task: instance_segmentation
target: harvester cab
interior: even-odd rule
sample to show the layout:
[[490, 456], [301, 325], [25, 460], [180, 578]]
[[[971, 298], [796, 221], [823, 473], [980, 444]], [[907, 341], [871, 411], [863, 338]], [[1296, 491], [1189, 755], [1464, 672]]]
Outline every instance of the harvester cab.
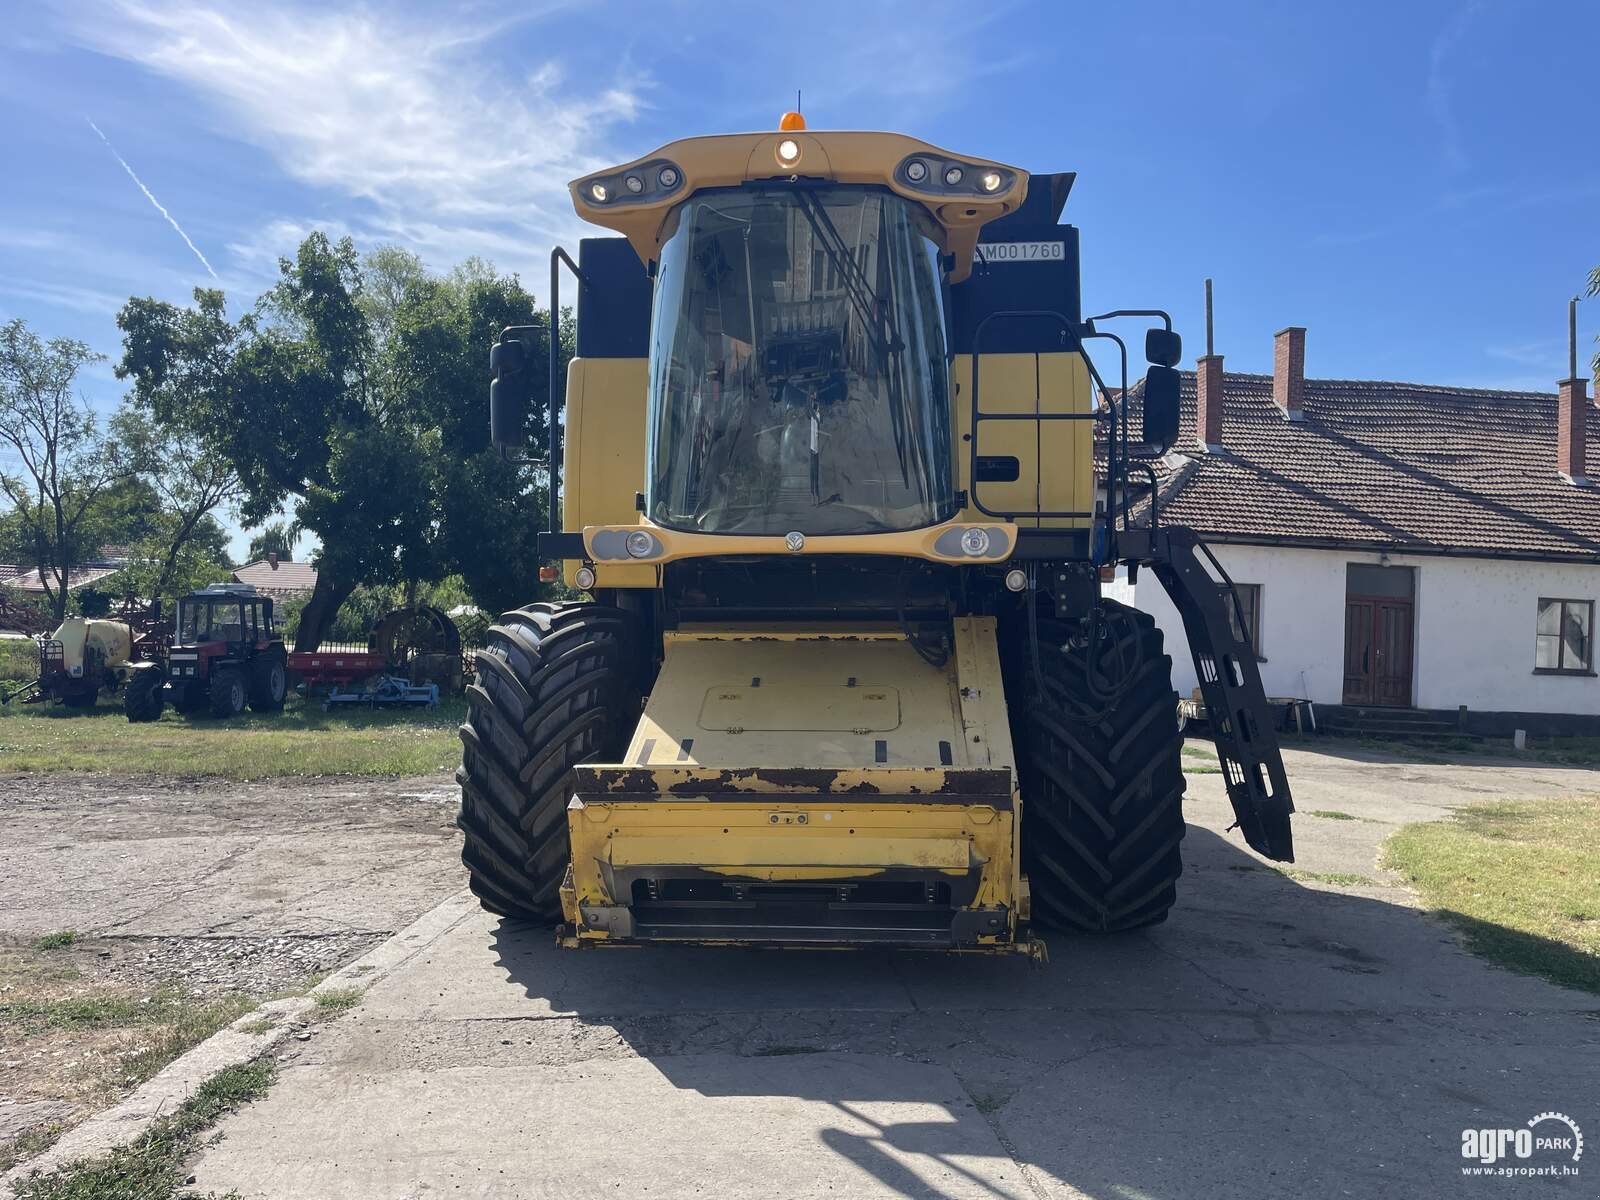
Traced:
[[[533, 396], [532, 339], [548, 338], [550, 525], [539, 545], [586, 601], [532, 605], [502, 616], [479, 656], [460, 773], [465, 860], [473, 890], [491, 911], [559, 924], [566, 945], [667, 941], [910, 946], [1037, 953], [1039, 925], [1114, 932], [1163, 920], [1181, 870], [1183, 776], [1169, 661], [1152, 618], [1100, 594], [1115, 565], [1153, 570], [1182, 612], [1242, 835], [1262, 855], [1291, 860], [1290, 796], [1253, 656], [1228, 619], [1233, 588], [1190, 531], [1160, 526], [1152, 459], [1176, 440], [1179, 340], [1163, 312], [1127, 309], [1085, 318], [1079, 299], [1078, 230], [1059, 221], [1074, 176], [1037, 174], [888, 133], [812, 132], [790, 113], [777, 132], [686, 139], [571, 184], [578, 215], [617, 234], [552, 252], [548, 327], [506, 329], [491, 353], [491, 436], [507, 456], [520, 454]], [[578, 277], [576, 352], [562, 385], [557, 371], [562, 267]], [[1126, 346], [1107, 326], [1129, 316], [1151, 320], [1143, 387], [1129, 388]], [[1119, 392], [1107, 386], [1087, 352], [1091, 342], [1117, 349]]]
[[284, 644], [274, 625], [272, 598], [259, 594], [253, 586], [235, 583], [213, 585], [180, 599], [172, 642], [164, 661], [140, 665], [130, 679], [125, 694], [124, 710], [130, 722], [155, 721], [169, 700], [180, 712], [191, 713], [207, 709], [216, 717], [232, 717], [247, 706], [258, 712], [282, 710], [287, 692], [287, 658]]

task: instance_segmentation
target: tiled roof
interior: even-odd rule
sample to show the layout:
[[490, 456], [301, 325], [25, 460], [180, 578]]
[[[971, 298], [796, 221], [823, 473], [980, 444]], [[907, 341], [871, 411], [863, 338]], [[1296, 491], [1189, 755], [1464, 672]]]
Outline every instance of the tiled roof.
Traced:
[[[30, 593], [44, 593], [45, 589], [39, 569], [0, 565], [0, 585]], [[119, 565], [102, 564], [85, 564], [71, 569], [68, 574], [68, 591], [72, 592], [115, 574], [122, 569]], [[49, 579], [54, 588], [55, 577], [52, 571]]]
[[1580, 486], [1564, 480], [1557, 471], [1555, 394], [1438, 387], [1405, 383], [1306, 379], [1303, 419], [1290, 422], [1274, 402], [1270, 375], [1225, 374], [1221, 453], [1206, 453], [1195, 436], [1196, 392], [1194, 373], [1182, 373], [1181, 439], [1159, 467], [1163, 481], [1162, 522], [1188, 525], [1211, 538], [1309, 545], [1367, 546], [1396, 550], [1532, 558], [1567, 557], [1600, 561], [1600, 412], [1591, 399], [1586, 406], [1590, 483]]
[[256, 560], [233, 571], [233, 578], [238, 582], [252, 585], [262, 592], [290, 595], [310, 593], [316, 585], [317, 571], [311, 564], [280, 560], [275, 566], [267, 560]]

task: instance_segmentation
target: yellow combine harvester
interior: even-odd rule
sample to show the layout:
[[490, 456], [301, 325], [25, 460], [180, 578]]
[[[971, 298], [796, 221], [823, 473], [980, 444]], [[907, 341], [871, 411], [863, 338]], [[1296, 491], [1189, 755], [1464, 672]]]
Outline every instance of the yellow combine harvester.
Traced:
[[[1198, 664], [1230, 795], [1246, 842], [1272, 859], [1291, 860], [1290, 799], [1253, 656], [1229, 623], [1232, 587], [1203, 568], [1192, 533], [1158, 525], [1147, 465], [1176, 438], [1180, 343], [1164, 313], [1126, 310], [1085, 319], [1080, 308], [1077, 230], [1058, 221], [1074, 176], [1037, 174], [886, 133], [809, 131], [790, 113], [776, 132], [685, 139], [571, 185], [579, 215], [622, 236], [582, 240], [578, 260], [553, 252], [550, 327], [506, 329], [492, 353], [491, 436], [504, 453], [518, 453], [534, 391], [527, 340], [547, 335], [551, 349], [548, 471], [562, 486], [540, 549], [590, 601], [535, 605], [504, 615], [480, 656], [459, 777], [470, 886], [492, 912], [558, 924], [567, 945], [677, 941], [906, 946], [1037, 953], [1037, 926], [1124, 931], [1164, 919], [1181, 869], [1183, 779], [1169, 662], [1151, 618], [1100, 596], [1113, 565], [1152, 569], [1178, 602]], [[1138, 434], [1084, 351], [1092, 339], [1122, 345], [1103, 325], [1126, 316], [1152, 318]], [[576, 348], [562, 391], [556, 372], [561, 264], [579, 277]]]

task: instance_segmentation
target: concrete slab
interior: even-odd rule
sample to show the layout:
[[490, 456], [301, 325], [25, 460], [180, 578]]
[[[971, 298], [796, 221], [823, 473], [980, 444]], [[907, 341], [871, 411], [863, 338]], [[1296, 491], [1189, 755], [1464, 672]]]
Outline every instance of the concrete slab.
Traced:
[[[633, 1196], [790, 1197], [1027, 1197], [1026, 1179], [948, 1068], [885, 1057], [831, 1054], [755, 1059], [707, 1053], [656, 1061], [631, 1058], [508, 1072], [490, 1067], [398, 1071], [351, 1077], [315, 1070], [292, 1070], [253, 1111], [254, 1121], [229, 1128], [225, 1152], [208, 1153], [197, 1170], [197, 1186], [257, 1198], [287, 1196], [358, 1200], [435, 1196], [560, 1198]], [[328, 1122], [329, 1113], [367, 1112], [361, 1122]], [[454, 1103], [469, 1095], [483, 1103]]]
[[[1217, 776], [1193, 777], [1180, 907], [1162, 927], [1121, 939], [1052, 937], [1050, 964], [883, 953], [772, 953], [717, 950], [556, 951], [549, 935], [459, 907], [373, 986], [362, 1003], [310, 1043], [286, 1043], [282, 1078], [267, 1099], [231, 1117], [195, 1167], [199, 1187], [268, 1200], [308, 1196], [996, 1196], [1113, 1198], [1251, 1196], [1445, 1197], [1463, 1194], [1461, 1130], [1518, 1126], [1551, 1109], [1600, 1131], [1600, 1001], [1491, 967], [1464, 952], [1377, 861], [1379, 843], [1397, 825], [1481, 796], [1600, 792], [1600, 772], [1379, 764], [1299, 751], [1291, 765], [1303, 802], [1297, 830], [1302, 862], [1366, 878], [1355, 887], [1287, 877], [1239, 846]], [[1495, 1195], [1595, 1195], [1582, 1177], [1495, 1180]], [[1347, 813], [1355, 820], [1310, 817], [1314, 807]]]

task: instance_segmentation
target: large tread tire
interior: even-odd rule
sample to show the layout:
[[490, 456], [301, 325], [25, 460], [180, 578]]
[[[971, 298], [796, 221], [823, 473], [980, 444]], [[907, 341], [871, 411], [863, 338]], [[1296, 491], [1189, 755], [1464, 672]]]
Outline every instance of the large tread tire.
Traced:
[[248, 706], [255, 712], [276, 712], [284, 709], [287, 693], [287, 667], [285, 657], [275, 652], [269, 652], [256, 659], [250, 666]]
[[211, 674], [208, 690], [208, 703], [211, 714], [218, 719], [232, 718], [240, 714], [245, 707], [247, 688], [243, 672], [236, 668], [227, 668]]
[[159, 671], [148, 669], [133, 672], [129, 678], [124, 691], [124, 712], [129, 723], [145, 723], [157, 721], [161, 717], [165, 703], [164, 685], [165, 681]]
[[604, 605], [584, 604], [536, 604], [504, 614], [488, 631], [486, 647], [477, 653], [477, 678], [468, 688], [469, 715], [460, 732], [465, 751], [457, 776], [463, 795], [458, 823], [465, 836], [462, 854], [472, 890], [487, 911], [539, 923], [555, 923], [561, 916], [559, 891], [570, 857], [566, 815], [572, 766], [586, 761], [614, 760], [622, 753], [638, 717], [639, 644], [633, 619], [621, 610]]
[[1109, 614], [1100, 662], [1136, 664], [1131, 680], [1108, 711], [1090, 692], [1078, 623], [1039, 619], [1040, 666], [1052, 695], [1065, 695], [1072, 704], [1040, 697], [1025, 641], [1013, 639], [1009, 665], [1025, 710], [1013, 721], [1023, 797], [1022, 861], [1030, 883], [1032, 920], [1047, 927], [1092, 932], [1124, 932], [1163, 922], [1174, 902], [1182, 865], [1180, 844], [1185, 832], [1182, 801], [1185, 788], [1170, 659], [1164, 652], [1162, 634], [1149, 615], [1111, 601], [1102, 601]]

